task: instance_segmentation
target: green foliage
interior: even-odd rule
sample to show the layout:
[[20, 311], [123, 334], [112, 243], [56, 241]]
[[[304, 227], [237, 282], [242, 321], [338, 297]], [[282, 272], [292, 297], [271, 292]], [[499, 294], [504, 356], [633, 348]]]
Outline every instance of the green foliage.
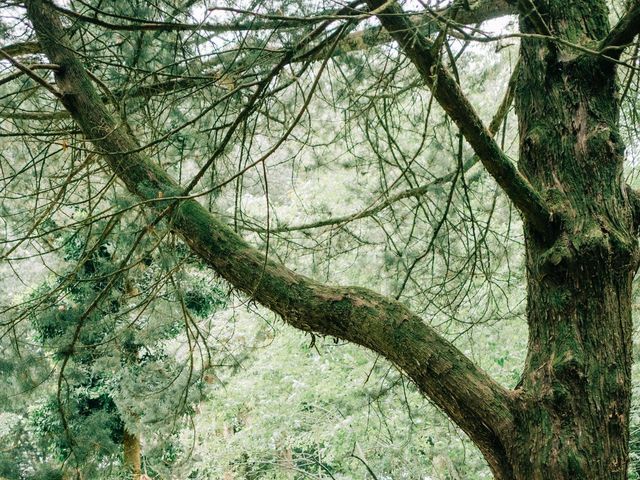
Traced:
[[[122, 450], [124, 429], [134, 432], [149, 432], [163, 440], [145, 454], [147, 465], [162, 464], [165, 472], [176, 459], [180, 448], [170, 439], [181, 428], [186, 418], [194, 414], [194, 406], [204, 398], [202, 375], [211, 362], [204, 351], [198, 365], [194, 353], [181, 350], [184, 341], [202, 342], [190, 331], [226, 305], [226, 295], [216, 283], [206, 282], [197, 273], [199, 268], [185, 270], [183, 258], [148, 249], [151, 243], [134, 244], [137, 233], [134, 225], [121, 221], [112, 240], [98, 236], [87, 239], [79, 232], [58, 238], [69, 271], [35, 287], [28, 298], [31, 333], [34, 340], [49, 356], [49, 370], [53, 369], [54, 377], [43, 380], [46, 386], [53, 379], [47, 392], [23, 414], [28, 420], [28, 444], [41, 449], [43, 462], [27, 457], [14, 458], [14, 467], [0, 460], [3, 469], [10, 478], [19, 478], [23, 471], [31, 471], [34, 478], [54, 478], [62, 474], [61, 465], [79, 470], [85, 478], [105, 478], [122, 470]], [[138, 268], [120, 273], [115, 266], [131, 247], [140, 249]], [[16, 357], [3, 363], [4, 374], [10, 377], [20, 375], [20, 359]], [[174, 282], [157, 291], [157, 279], [168, 271], [174, 272]], [[148, 308], [148, 301], [138, 302], [151, 294], [155, 298], [153, 310]], [[96, 228], [106, 231], [108, 224], [100, 222]], [[186, 362], [177, 358], [187, 353]], [[61, 379], [56, 387], [55, 374]]]
[[[196, 417], [195, 441], [190, 432], [183, 432], [183, 445], [196, 444], [188, 463], [192, 478], [222, 478], [225, 474], [239, 478], [274, 479], [280, 480], [312, 478], [366, 478], [367, 469], [355, 456], [362, 458], [379, 478], [414, 479], [430, 475], [437, 479], [444, 470], [452, 469], [464, 474], [465, 479], [490, 479], [482, 459], [465, 438], [450, 435], [453, 426], [444, 416], [426, 402], [407, 379], [402, 377], [385, 362], [354, 346], [336, 344], [330, 339], [317, 339], [317, 347], [310, 347], [309, 341], [287, 327], [272, 330], [266, 325], [256, 327], [252, 316], [236, 312], [233, 325], [234, 335], [227, 347], [237, 350], [255, 349], [240, 368], [221, 372], [212, 392]], [[497, 347], [477, 358], [499, 378], [511, 382], [512, 372], [520, 369], [523, 358], [504, 351], [502, 366], [492, 360]], [[501, 328], [484, 329], [489, 336], [497, 335]], [[274, 365], [287, 365], [285, 370]]]
[[[7, 450], [0, 449], [0, 476], [15, 479], [58, 479], [76, 469], [86, 478], [122, 478], [122, 442], [125, 429], [142, 437], [144, 470], [154, 478], [242, 479], [365, 478], [369, 469], [381, 479], [445, 478], [455, 472], [467, 480], [489, 479], [488, 470], [477, 449], [395, 369], [359, 348], [290, 331], [254, 305], [251, 295], [228, 300], [229, 290], [171, 229], [176, 218], [169, 210], [160, 221], [152, 201], [142, 204], [112, 178], [70, 120], [28, 121], [17, 117], [3, 122], [2, 133], [2, 249], [27, 239], [0, 270], [0, 283], [8, 300], [2, 319], [2, 345], [0, 405], [14, 420], [0, 419]], [[321, 282], [368, 287], [403, 301], [509, 389], [518, 383], [527, 346], [521, 224], [516, 213], [481, 168], [458, 169], [472, 157], [411, 66], [390, 43], [370, 47], [367, 54], [354, 51], [328, 60], [321, 77], [321, 62], [296, 62], [272, 77], [269, 72], [284, 54], [320, 24], [302, 21], [293, 28], [223, 31], [122, 31], [73, 20], [68, 22], [88, 69], [99, 82], [108, 108], [119, 114], [140, 145], [140, 151], [185, 185], [210, 161], [190, 195], [272, 257]], [[448, 62], [464, 52], [456, 67], [463, 89], [488, 124], [515, 64], [517, 39], [486, 46], [443, 39]], [[69, 2], [69, 8], [116, 23], [132, 18], [197, 24], [238, 18], [258, 23], [265, 18], [224, 10], [208, 10], [212, 2], [93, 2]], [[23, 75], [17, 83], [0, 81], [2, 112], [56, 112], [60, 103]], [[267, 2], [221, 2], [221, 6], [299, 16], [335, 7], [332, 2], [271, 1]], [[630, 163], [637, 163], [637, 77], [627, 72], [630, 92], [622, 101]], [[640, 480], [640, 411], [635, 400], [631, 421], [631, 479]], [[517, 158], [517, 131], [512, 114], [507, 116], [497, 137], [508, 155]], [[29, 40], [8, 18], [0, 34], [8, 42]], [[568, 294], [559, 288], [550, 303], [561, 306]], [[265, 89], [254, 105], [248, 103], [265, 77]], [[381, 31], [371, 30], [363, 41], [377, 42]], [[39, 56], [30, 56], [28, 64], [46, 62]], [[247, 111], [236, 132], [229, 129]], [[542, 125], [542, 138], [554, 132]], [[151, 199], [165, 207], [171, 200]], [[276, 144], [276, 154], [264, 156]]]

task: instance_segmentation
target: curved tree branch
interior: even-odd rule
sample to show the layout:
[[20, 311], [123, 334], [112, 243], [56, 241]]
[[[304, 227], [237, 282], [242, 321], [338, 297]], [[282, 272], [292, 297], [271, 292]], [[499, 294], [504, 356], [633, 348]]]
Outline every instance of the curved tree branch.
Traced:
[[611, 30], [609, 34], [602, 42], [600, 46], [601, 51], [606, 52], [606, 55], [618, 59], [625, 47], [632, 43], [634, 37], [640, 34], [640, 1], [636, 0], [630, 6], [625, 15], [620, 19], [615, 27]]
[[511, 470], [505, 459], [504, 439], [512, 435], [513, 423], [511, 394], [470, 361], [466, 356], [400, 303], [363, 288], [328, 286], [296, 273], [265, 257], [194, 200], [176, 202], [170, 199], [184, 190], [167, 173], [137, 150], [137, 142], [108, 111], [79, 60], [74, 53], [60, 21], [49, 4], [43, 0], [28, 0], [27, 5], [28, 14], [42, 46], [50, 60], [60, 66], [56, 73], [56, 82], [62, 94], [62, 102], [88, 138], [101, 153], [109, 166], [131, 192], [146, 200], [157, 200], [156, 207], [161, 212], [173, 205], [172, 228], [181, 236], [194, 252], [230, 283], [282, 317], [287, 323], [301, 330], [337, 337], [361, 345], [381, 354], [401, 369], [441, 408], [465, 431], [480, 448], [493, 470], [509, 479]]
[[[552, 212], [539, 194], [522, 174], [518, 170], [497, 144], [465, 96], [456, 80], [442, 64], [434, 48], [434, 43], [418, 31], [397, 3], [393, 2], [381, 13], [377, 15], [381, 23], [396, 41], [404, 52], [415, 65], [437, 101], [456, 124], [483, 164], [530, 224], [542, 235], [548, 237], [554, 234], [554, 224]], [[382, 0], [367, 0], [371, 8], [379, 8], [386, 3]]]

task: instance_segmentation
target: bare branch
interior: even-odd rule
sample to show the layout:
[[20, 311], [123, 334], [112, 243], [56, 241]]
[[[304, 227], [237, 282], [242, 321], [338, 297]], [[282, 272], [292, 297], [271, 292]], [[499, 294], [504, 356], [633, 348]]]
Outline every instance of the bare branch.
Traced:
[[[394, 3], [377, 16], [382, 24], [397, 42], [416, 67], [438, 102], [456, 124], [485, 167], [524, 216], [540, 234], [547, 235], [552, 232], [553, 215], [539, 194], [524, 176], [518, 172], [515, 166], [499, 147], [465, 96], [455, 79], [442, 64], [433, 48], [434, 44], [414, 27], [398, 4]], [[380, 0], [367, 0], [371, 7], [376, 8], [384, 3]]]
[[[37, 70], [41, 69], [50, 70], [54, 70], [58, 68], [58, 65], [46, 64], [28, 64], [30, 65], [23, 65], [30, 70]], [[19, 70], [0, 79], [0, 85], [7, 83], [21, 77], [26, 72]]]

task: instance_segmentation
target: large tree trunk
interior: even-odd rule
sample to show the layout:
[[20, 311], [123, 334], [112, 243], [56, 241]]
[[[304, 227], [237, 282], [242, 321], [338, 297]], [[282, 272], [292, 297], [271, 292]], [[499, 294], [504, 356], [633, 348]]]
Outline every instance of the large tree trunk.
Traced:
[[614, 254], [602, 246], [589, 253], [585, 252], [568, 265], [559, 267], [554, 273], [541, 269], [540, 252], [529, 237], [528, 259], [529, 281], [528, 321], [530, 326], [529, 353], [519, 393], [514, 436], [509, 448], [515, 479], [626, 479], [628, 456], [628, 429], [630, 398], [631, 332], [630, 288], [632, 275], [627, 265], [615, 264]]
[[124, 464], [127, 475], [128, 478], [135, 480], [140, 480], [142, 472], [141, 465], [141, 447], [139, 434], [132, 434], [125, 428], [124, 432], [123, 443]]
[[[519, 403], [511, 452], [515, 479], [627, 479], [631, 360], [631, 285], [637, 262], [637, 252], [631, 208], [622, 176], [624, 148], [618, 133], [618, 105], [614, 64], [596, 56], [586, 55], [558, 43], [534, 39], [523, 39], [521, 50], [521, 72], [515, 97], [520, 129], [520, 168], [536, 189], [546, 193], [546, 199], [561, 216], [558, 236], [551, 242], [526, 228], [528, 298], [529, 351], [518, 395]], [[570, 2], [553, 0], [542, 14], [543, 21], [553, 34], [574, 43], [584, 44], [604, 38], [609, 30], [605, 2], [596, 0]], [[541, 33], [530, 15], [520, 21], [522, 32]]]
[[628, 460], [628, 427], [630, 402], [631, 326], [630, 296], [632, 275], [627, 265], [619, 264], [615, 253], [602, 244], [589, 252], [583, 252], [566, 265], [559, 265], [555, 272], [545, 271], [538, 246], [529, 238], [527, 264], [529, 271], [528, 321], [530, 326], [529, 351], [521, 387], [518, 391], [520, 407], [516, 415], [514, 436], [510, 447], [515, 479], [625, 479]]

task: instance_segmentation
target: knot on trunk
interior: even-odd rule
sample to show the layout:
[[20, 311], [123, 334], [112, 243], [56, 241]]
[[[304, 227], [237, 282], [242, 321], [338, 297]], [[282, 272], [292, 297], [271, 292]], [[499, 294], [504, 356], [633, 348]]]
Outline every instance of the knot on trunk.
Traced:
[[[553, 206], [554, 218], [559, 232], [548, 242], [539, 242], [536, 247], [538, 269], [542, 274], [555, 276], [562, 280], [568, 274], [578, 272], [589, 273], [589, 265], [602, 265], [603, 261], [615, 269], [624, 270], [632, 269], [637, 262], [638, 253], [636, 237], [619, 221], [612, 221], [605, 212], [593, 212], [586, 208], [581, 211], [570, 204], [567, 198], [557, 192], [552, 191], [548, 201]], [[601, 269], [598, 266], [596, 274]]]

